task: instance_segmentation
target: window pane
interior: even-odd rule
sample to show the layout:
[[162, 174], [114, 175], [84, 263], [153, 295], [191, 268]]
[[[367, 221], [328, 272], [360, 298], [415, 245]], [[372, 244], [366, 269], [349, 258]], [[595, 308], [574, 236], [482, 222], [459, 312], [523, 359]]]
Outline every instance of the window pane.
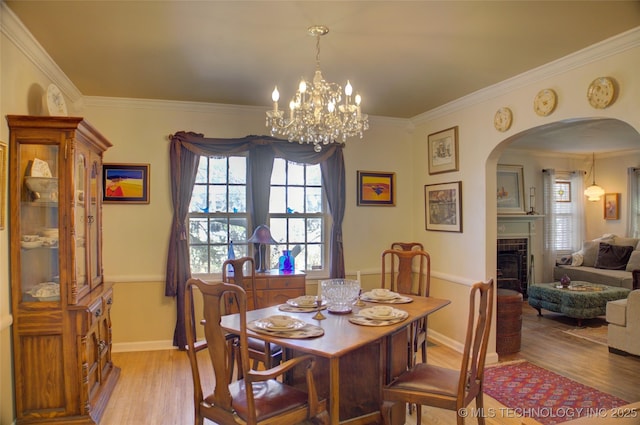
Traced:
[[227, 212], [226, 186], [219, 186], [209, 186], [209, 197], [211, 206], [208, 212]]
[[233, 217], [230, 219], [229, 234], [230, 240], [235, 241], [245, 241], [249, 238], [247, 228], [248, 228], [247, 217]]
[[305, 185], [304, 172], [304, 168], [305, 168], [303, 164], [297, 164], [289, 161], [288, 171], [287, 176], [289, 185]]
[[313, 244], [314, 245], [307, 245], [307, 262], [306, 269], [322, 269], [322, 246]]
[[198, 183], [206, 183], [207, 181], [207, 175], [208, 159], [205, 157], [200, 157], [199, 163], [198, 165], [198, 169], [195, 182]]
[[189, 218], [189, 240], [190, 244], [195, 244], [202, 243], [206, 244], [208, 242], [207, 225], [208, 220], [205, 218]]
[[285, 172], [286, 161], [281, 158], [275, 158], [274, 160], [272, 173], [271, 178], [271, 185], [286, 185], [286, 170]]
[[321, 187], [315, 188], [317, 187], [307, 187], [305, 199], [306, 203], [306, 213], [317, 213], [322, 212], [322, 191]]
[[228, 181], [232, 184], [246, 184], [246, 157], [229, 157], [229, 177]]
[[227, 244], [228, 226], [226, 217], [224, 218], [211, 218], [210, 223], [210, 243], [222, 243]]
[[323, 233], [323, 220], [319, 218], [309, 218], [307, 221], [307, 241], [311, 243], [311, 242], [320, 243], [324, 242], [322, 237]]
[[305, 212], [304, 208], [305, 200], [305, 195], [303, 187], [288, 187], [288, 196], [287, 200], [288, 204], [288, 213], [301, 213]]
[[306, 168], [306, 181], [307, 185], [321, 186], [321, 173], [320, 164], [314, 165], [308, 165]]
[[189, 208], [189, 212], [208, 212], [207, 195], [207, 185], [195, 185], [193, 189], [192, 194], [191, 200]]
[[242, 212], [246, 212], [246, 186], [229, 186], [229, 212], [234, 213]]
[[305, 243], [305, 229], [306, 231], [305, 224], [305, 218], [290, 218], [289, 221], [289, 243]]
[[225, 245], [217, 245], [211, 246], [210, 261], [210, 268], [209, 273], [222, 273], [222, 266], [223, 262], [227, 259], [228, 255], [228, 247], [225, 243]]
[[208, 245], [200, 246], [190, 246], [190, 255], [191, 269], [192, 273], [209, 273], [209, 264]]
[[287, 234], [287, 218], [271, 218], [269, 225], [271, 232], [272, 236], [277, 242], [282, 243], [286, 242]]
[[271, 186], [270, 196], [269, 213], [285, 213], [286, 211], [285, 191], [285, 187], [275, 187]]
[[209, 171], [209, 183], [218, 183], [227, 184], [227, 157], [213, 157], [209, 159], [210, 168]]

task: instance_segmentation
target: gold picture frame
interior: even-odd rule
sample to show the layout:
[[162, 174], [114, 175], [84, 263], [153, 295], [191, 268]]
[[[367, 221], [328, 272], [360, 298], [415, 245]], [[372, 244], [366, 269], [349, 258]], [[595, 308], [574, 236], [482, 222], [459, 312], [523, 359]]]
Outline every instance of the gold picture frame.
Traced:
[[604, 220], [618, 220], [619, 218], [620, 193], [605, 193], [604, 198]]
[[391, 172], [383, 172], [365, 171], [357, 170], [357, 206], [395, 206], [395, 173]]
[[455, 171], [459, 171], [458, 146], [458, 125], [435, 133], [429, 134], [428, 139], [428, 172], [431, 175]]
[[424, 186], [425, 196], [425, 228], [429, 231], [441, 231], [462, 233], [462, 181], [434, 184], [429, 184]]
[[5, 212], [7, 204], [6, 200], [7, 194], [7, 146], [5, 142], [0, 142], [0, 230], [5, 228], [6, 213]]

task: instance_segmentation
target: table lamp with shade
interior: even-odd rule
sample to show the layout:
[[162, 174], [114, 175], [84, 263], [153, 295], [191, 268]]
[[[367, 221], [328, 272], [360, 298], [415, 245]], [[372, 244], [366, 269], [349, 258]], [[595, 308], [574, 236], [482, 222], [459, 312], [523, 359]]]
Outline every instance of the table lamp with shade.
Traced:
[[257, 272], [264, 272], [269, 269], [265, 266], [266, 260], [266, 244], [278, 244], [271, 235], [269, 227], [265, 225], [259, 225], [254, 231], [252, 236], [248, 240], [248, 242], [259, 244], [258, 251]]

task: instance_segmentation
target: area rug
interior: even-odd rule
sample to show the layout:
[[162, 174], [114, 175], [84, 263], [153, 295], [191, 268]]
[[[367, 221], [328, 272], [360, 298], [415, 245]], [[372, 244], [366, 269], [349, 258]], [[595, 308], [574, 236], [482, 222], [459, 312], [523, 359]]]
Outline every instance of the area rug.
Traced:
[[609, 409], [627, 404], [628, 402], [577, 382], [525, 361], [485, 368], [484, 393], [494, 398], [508, 408], [503, 412], [497, 412], [498, 415], [513, 417], [529, 417], [545, 425], [554, 425], [584, 416], [596, 416]]
[[601, 345], [608, 346], [607, 335], [607, 328], [606, 324], [601, 326], [591, 327], [576, 328], [565, 330], [563, 332], [573, 336], [587, 340]]

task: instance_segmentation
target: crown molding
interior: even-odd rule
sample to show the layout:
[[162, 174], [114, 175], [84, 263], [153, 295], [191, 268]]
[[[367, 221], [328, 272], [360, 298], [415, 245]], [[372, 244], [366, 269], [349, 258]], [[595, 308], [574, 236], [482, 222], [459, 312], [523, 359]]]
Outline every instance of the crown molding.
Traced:
[[513, 91], [532, 84], [609, 57], [630, 49], [640, 46], [640, 26], [563, 57], [493, 85], [489, 86], [411, 118], [415, 126], [434, 119], [439, 118], [458, 111], [509, 93]]
[[82, 94], [36, 39], [33, 36], [15, 14], [4, 2], [0, 2], [0, 32], [22, 52], [48, 79], [59, 87], [62, 92], [75, 107], [82, 107]]

